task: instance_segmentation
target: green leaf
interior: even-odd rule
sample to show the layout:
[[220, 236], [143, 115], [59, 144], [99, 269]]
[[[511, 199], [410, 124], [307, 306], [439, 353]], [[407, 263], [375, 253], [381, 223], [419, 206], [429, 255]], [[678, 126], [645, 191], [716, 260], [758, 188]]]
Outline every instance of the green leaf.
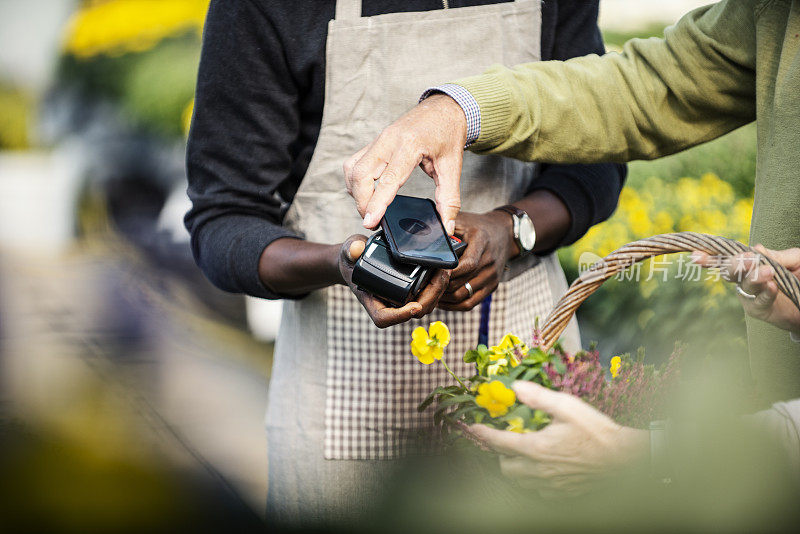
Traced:
[[518, 366], [514, 368], [508, 372], [508, 378], [513, 379], [517, 379], [526, 369], [526, 367], [518, 365]]
[[418, 412], [422, 412], [424, 411], [432, 404], [435, 397], [435, 394], [432, 393], [427, 397], [419, 404], [417, 408]]
[[522, 404], [518, 404], [510, 410], [503, 418], [503, 420], [508, 422], [511, 418], [520, 417], [526, 422], [533, 417], [533, 413], [531, 408], [526, 405]]
[[457, 420], [461, 418], [462, 416], [467, 414], [471, 412], [476, 412], [481, 410], [481, 408], [477, 406], [473, 405], [467, 405], [469, 406], [464, 406], [453, 412], [447, 415], [452, 419]]
[[538, 429], [545, 426], [551, 422], [551, 417], [547, 414], [541, 410], [537, 409], [533, 411], [533, 416], [531, 421]]
[[529, 360], [534, 363], [543, 363], [549, 360], [549, 355], [543, 351], [539, 348], [533, 348], [528, 351], [526, 360]]
[[469, 394], [463, 394], [450, 397], [438, 403], [439, 409], [444, 408], [465, 402], [474, 403], [475, 397]]
[[460, 385], [451, 385], [449, 386], [438, 386], [420, 403], [417, 409], [420, 412], [424, 411], [429, 406], [430, 406], [437, 396], [438, 394], [440, 402], [443, 396], [451, 397], [463, 391]]
[[566, 365], [561, 361], [553, 361], [552, 364], [554, 369], [558, 374], [563, 375], [566, 371]]
[[494, 375], [496, 376], [491, 377], [491, 381], [495, 381], [495, 380], [499, 381], [505, 385], [506, 387], [511, 388], [511, 386], [515, 381], [515, 379], [511, 378], [508, 376], [498, 375]]
[[465, 363], [469, 363], [476, 362], [481, 354], [476, 350], [468, 350], [464, 355], [463, 359]]
[[537, 367], [538, 368], [530, 368], [522, 375], [520, 379], [526, 381], [532, 381], [542, 373], [542, 369]]

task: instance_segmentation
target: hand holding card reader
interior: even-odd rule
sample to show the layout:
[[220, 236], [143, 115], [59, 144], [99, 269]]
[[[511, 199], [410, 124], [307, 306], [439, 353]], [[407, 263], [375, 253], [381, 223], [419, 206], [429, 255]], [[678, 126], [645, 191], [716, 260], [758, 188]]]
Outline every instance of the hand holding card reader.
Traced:
[[[368, 239], [364, 253], [356, 262], [352, 276], [352, 282], [361, 289], [377, 296], [397, 306], [401, 306], [414, 299], [427, 284], [436, 268], [410, 263], [400, 262], [393, 257], [383, 230], [379, 230]], [[454, 253], [460, 256], [467, 244], [455, 237], [448, 236]]]

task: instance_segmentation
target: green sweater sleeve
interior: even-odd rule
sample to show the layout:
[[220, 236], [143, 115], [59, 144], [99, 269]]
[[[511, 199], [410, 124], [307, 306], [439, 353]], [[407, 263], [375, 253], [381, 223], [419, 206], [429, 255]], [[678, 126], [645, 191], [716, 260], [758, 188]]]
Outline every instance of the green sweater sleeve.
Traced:
[[635, 39], [625, 44], [623, 52], [587, 56], [562, 62], [556, 61], [525, 64], [510, 68], [495, 65], [482, 75], [455, 81], [475, 97], [481, 110], [481, 133], [471, 150], [478, 153], [506, 155], [520, 159], [556, 163], [588, 163], [656, 158], [710, 140], [755, 119], [755, 59], [756, 47], [755, 24], [759, 3], [748, 0], [726, 0], [691, 12], [665, 31], [664, 38]]

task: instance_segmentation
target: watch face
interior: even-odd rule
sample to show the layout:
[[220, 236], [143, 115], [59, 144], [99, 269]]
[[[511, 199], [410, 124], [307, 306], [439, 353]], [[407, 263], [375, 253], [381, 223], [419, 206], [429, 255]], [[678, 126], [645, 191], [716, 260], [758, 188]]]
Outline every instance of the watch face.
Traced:
[[535, 244], [536, 236], [534, 226], [531, 219], [527, 215], [520, 217], [519, 224], [519, 238], [522, 248], [526, 251], [532, 250]]

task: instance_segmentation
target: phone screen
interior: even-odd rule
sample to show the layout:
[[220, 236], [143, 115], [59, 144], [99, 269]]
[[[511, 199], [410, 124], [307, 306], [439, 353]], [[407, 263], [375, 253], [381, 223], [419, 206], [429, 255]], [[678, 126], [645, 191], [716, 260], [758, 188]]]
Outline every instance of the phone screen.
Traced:
[[431, 200], [401, 195], [397, 195], [386, 211], [381, 224], [388, 239], [391, 251], [399, 260], [417, 263], [421, 265], [450, 268], [457, 266], [458, 261], [434, 204]]

